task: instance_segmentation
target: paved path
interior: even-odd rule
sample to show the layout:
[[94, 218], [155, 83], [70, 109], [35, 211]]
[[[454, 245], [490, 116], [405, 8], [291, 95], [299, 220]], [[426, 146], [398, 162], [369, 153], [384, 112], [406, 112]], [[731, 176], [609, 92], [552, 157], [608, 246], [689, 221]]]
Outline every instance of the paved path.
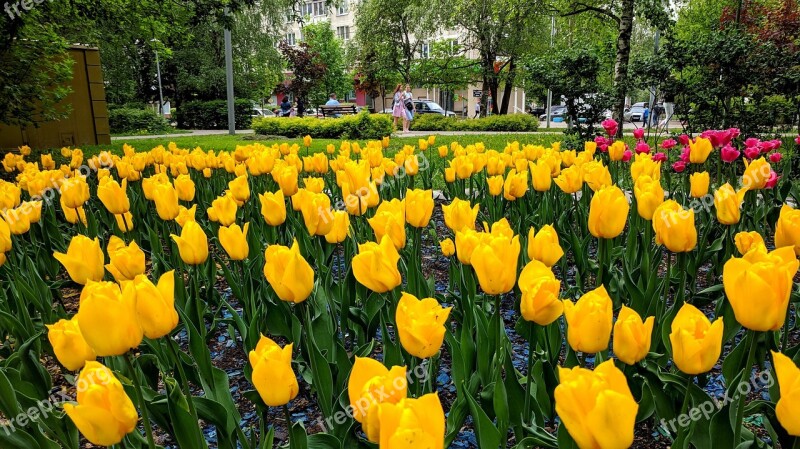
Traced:
[[[227, 135], [229, 130], [193, 130], [185, 133], [150, 135], [116, 136], [111, 137], [111, 141], [120, 140], [135, 140], [148, 139], [171, 138], [218, 135]], [[253, 134], [254, 130], [237, 130], [235, 135], [240, 135]]]

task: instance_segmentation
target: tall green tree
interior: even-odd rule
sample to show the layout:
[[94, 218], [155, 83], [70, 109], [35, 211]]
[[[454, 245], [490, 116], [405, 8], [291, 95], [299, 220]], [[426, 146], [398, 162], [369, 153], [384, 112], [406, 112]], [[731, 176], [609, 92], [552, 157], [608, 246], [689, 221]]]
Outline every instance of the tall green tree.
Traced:
[[315, 54], [318, 62], [326, 67], [325, 71], [321, 74], [318, 86], [310, 92], [309, 100], [315, 105], [325, 104], [329, 94], [334, 93], [343, 98], [346, 93], [353, 89], [353, 79], [348, 73], [346, 65], [345, 52], [342, 41], [334, 35], [330, 22], [325, 21], [313, 24], [308, 24], [303, 27], [303, 40], [308, 45], [308, 49]]

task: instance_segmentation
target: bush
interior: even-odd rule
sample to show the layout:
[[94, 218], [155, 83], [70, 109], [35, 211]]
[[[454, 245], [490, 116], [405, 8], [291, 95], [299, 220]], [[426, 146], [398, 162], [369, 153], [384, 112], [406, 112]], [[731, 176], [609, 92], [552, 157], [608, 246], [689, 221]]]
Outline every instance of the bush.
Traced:
[[296, 118], [260, 118], [253, 120], [252, 126], [257, 134], [274, 135], [293, 137], [309, 135], [315, 138], [327, 138], [336, 139], [340, 138], [365, 140], [382, 138], [391, 134], [393, 130], [391, 119], [388, 115], [378, 114], [371, 114], [365, 111], [355, 115], [350, 115], [339, 118], [320, 119], [312, 117]]
[[[175, 112], [178, 128], [183, 129], [227, 129], [228, 125], [227, 104], [227, 100], [214, 100], [210, 101], [192, 101], [181, 103]], [[253, 103], [251, 100], [241, 99], [235, 101], [234, 108], [236, 129], [248, 129], [252, 123]]]
[[419, 131], [484, 131], [507, 132], [530, 132], [537, 131], [538, 127], [538, 120], [530, 115], [526, 114], [494, 115], [477, 119], [461, 119], [452, 117], [448, 117], [438, 114], [420, 114], [415, 117], [411, 124], [411, 129]]
[[155, 134], [165, 132], [172, 129], [170, 125], [166, 119], [153, 111], [144, 109], [124, 108], [118, 108], [109, 110], [109, 125], [112, 134], [138, 134], [142, 133]]

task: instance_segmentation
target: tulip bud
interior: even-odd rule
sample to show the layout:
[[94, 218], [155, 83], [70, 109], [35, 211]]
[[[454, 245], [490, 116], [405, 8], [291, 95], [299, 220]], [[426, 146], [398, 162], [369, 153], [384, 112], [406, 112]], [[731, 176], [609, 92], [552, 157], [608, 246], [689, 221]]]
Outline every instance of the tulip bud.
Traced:
[[238, 210], [238, 206], [235, 199], [230, 195], [226, 194], [226, 195], [219, 197], [212, 201], [212, 206], [207, 209], [207, 213], [210, 220], [218, 223], [222, 226], [229, 226], [235, 223]]
[[791, 435], [796, 436], [800, 436], [800, 370], [795, 364], [792, 359], [783, 354], [772, 351], [773, 363], [780, 390], [780, 397], [775, 406], [776, 415], [782, 427]]
[[440, 246], [442, 253], [445, 257], [449, 257], [455, 254], [455, 246], [453, 241], [450, 237], [446, 239], [441, 241]]
[[774, 238], [776, 247], [781, 247], [788, 246], [793, 247], [796, 255], [800, 255], [800, 211], [786, 204], [781, 207], [779, 218], [777, 222], [775, 234]]
[[558, 177], [553, 180], [564, 193], [571, 194], [579, 191], [582, 187], [584, 180], [582, 169], [580, 165], [574, 165], [561, 171]]
[[538, 260], [548, 267], [552, 267], [563, 257], [564, 253], [560, 245], [558, 236], [552, 225], [544, 225], [537, 233], [533, 227], [531, 227], [528, 234], [527, 251], [528, 257], [532, 260]]
[[491, 196], [496, 196], [500, 195], [503, 191], [504, 181], [503, 177], [500, 175], [492, 176], [486, 178], [487, 183], [489, 192]]
[[390, 370], [376, 360], [356, 356], [348, 382], [348, 393], [354, 419], [361, 423], [364, 431], [370, 441], [378, 442], [382, 422], [380, 410], [382, 404], [396, 404], [406, 397], [407, 390], [406, 367], [394, 366]]
[[419, 228], [423, 228], [427, 226], [430, 220], [433, 211], [434, 205], [432, 190], [408, 189], [404, 200], [405, 208], [405, 216], [407, 223], [413, 227]]
[[675, 317], [671, 325], [670, 339], [673, 359], [679, 370], [690, 375], [698, 375], [711, 370], [719, 358], [721, 351], [724, 326], [722, 316], [712, 323], [702, 312], [692, 305], [687, 303], [682, 306]]
[[422, 395], [419, 399], [408, 398], [401, 400], [397, 404], [389, 403], [380, 406], [380, 448], [389, 449], [401, 449], [405, 447], [426, 447], [432, 449], [443, 449], [446, 423], [443, 409], [437, 393]]
[[497, 295], [509, 292], [513, 288], [516, 281], [517, 268], [520, 249], [519, 237], [515, 235], [512, 239], [507, 236], [497, 235], [482, 240], [470, 255], [470, 263], [474, 269], [482, 289], [486, 294]]
[[105, 267], [118, 283], [124, 281], [132, 280], [137, 276], [145, 272], [145, 254], [138, 246], [134, 240], [129, 245], [125, 245], [123, 240], [115, 236], [111, 236], [107, 248], [110, 261]]
[[640, 217], [648, 221], [653, 219], [654, 213], [657, 209], [664, 201], [664, 191], [659, 180], [654, 179], [647, 175], [642, 175], [635, 181], [634, 188], [634, 193], [637, 205], [637, 211]]
[[377, 241], [379, 241], [385, 236], [389, 236], [397, 250], [402, 249], [406, 243], [405, 224], [406, 222], [404, 201], [396, 199], [382, 202], [379, 206], [374, 216], [367, 220], [374, 233]]
[[45, 325], [48, 329], [48, 339], [59, 362], [66, 368], [71, 371], [81, 370], [87, 361], [92, 361], [96, 360], [96, 355], [94, 351], [86, 342], [81, 333], [76, 316], [69, 320], [62, 319], [52, 325]]
[[542, 326], [548, 326], [563, 314], [563, 302], [559, 299], [560, 283], [555, 277], [550, 269], [538, 260], [533, 260], [523, 268], [518, 282], [522, 295], [520, 303], [521, 314], [526, 321], [530, 321]]
[[234, 179], [235, 180], [230, 181], [228, 185], [231, 196], [236, 201], [237, 205], [241, 205], [245, 202], [249, 200], [250, 196], [250, 192], [247, 175], [241, 175]]
[[345, 211], [338, 210], [333, 213], [333, 226], [330, 232], [324, 236], [328, 243], [335, 244], [343, 242], [349, 234], [350, 228], [350, 223], [349, 214]]
[[98, 197], [109, 212], [115, 215], [124, 214], [130, 210], [130, 203], [126, 192], [127, 186], [127, 179], [123, 179], [121, 187], [116, 181], [109, 178], [103, 178], [98, 187], [97, 192]]
[[690, 149], [689, 156], [689, 162], [696, 164], [701, 164], [705, 162], [710, 154], [714, 150], [710, 140], [702, 137], [698, 137], [693, 141], [689, 140], [688, 144]]
[[747, 189], [743, 188], [736, 192], [728, 182], [715, 191], [714, 202], [717, 218], [720, 223], [726, 225], [732, 225], [739, 222], [741, 213], [740, 208]]
[[245, 223], [243, 229], [236, 224], [227, 227], [223, 226], [219, 227], [219, 240], [221, 244], [231, 260], [243, 260], [247, 258], [249, 253], [249, 246], [247, 240], [247, 232], [249, 227], [249, 223]]
[[189, 202], [194, 200], [195, 194], [195, 185], [190, 176], [188, 175], [180, 175], [174, 179], [174, 185], [177, 192], [178, 197], [181, 201], [185, 201]]
[[265, 258], [264, 275], [280, 299], [287, 302], [300, 303], [306, 300], [313, 290], [314, 284], [314, 271], [300, 252], [296, 239], [290, 248], [282, 245], [269, 245], [265, 252]]
[[612, 239], [621, 234], [628, 219], [629, 205], [627, 199], [621, 190], [616, 186], [609, 186], [596, 191], [591, 200], [588, 221], [589, 230], [594, 237], [601, 238]]
[[440, 306], [437, 300], [432, 298], [419, 299], [409, 293], [403, 292], [397, 307], [396, 316], [397, 329], [400, 341], [404, 349], [410, 354], [419, 358], [429, 358], [438, 353], [444, 339], [447, 321], [451, 307], [444, 308]]
[[268, 192], [259, 195], [261, 206], [261, 213], [268, 225], [273, 226], [278, 226], [284, 223], [286, 219], [286, 207], [284, 193], [280, 190], [274, 193]]
[[126, 285], [123, 290], [123, 296], [136, 304], [137, 317], [146, 337], [152, 339], [157, 339], [169, 334], [177, 326], [179, 319], [174, 303], [174, 270], [165, 273], [161, 276], [156, 287], [145, 275], [139, 275], [131, 282]]
[[84, 285], [89, 281], [102, 281], [104, 274], [104, 255], [97, 238], [92, 240], [85, 236], [81, 235], [76, 235], [71, 240], [66, 254], [58, 252], [54, 252], [54, 257], [66, 268], [72, 280], [79, 284]]
[[624, 364], [633, 365], [642, 360], [646, 357], [650, 349], [651, 343], [651, 336], [655, 318], [650, 316], [643, 322], [641, 317], [634, 310], [623, 305], [619, 313], [613, 329], [613, 347], [614, 353]]
[[163, 220], [167, 221], [175, 219], [179, 212], [179, 206], [177, 193], [175, 189], [169, 182], [163, 184], [159, 184], [154, 187], [153, 199], [155, 203], [158, 215]]
[[471, 206], [469, 201], [456, 198], [448, 205], [443, 205], [442, 209], [446, 226], [454, 232], [462, 230], [466, 227], [475, 230], [475, 223], [479, 210], [480, 205]]
[[665, 245], [671, 252], [688, 252], [694, 249], [697, 244], [697, 231], [695, 225], [694, 214], [694, 210], [685, 210], [678, 203], [673, 200], [667, 200], [656, 209], [653, 215], [652, 226], [655, 232], [655, 238], [656, 244]]
[[276, 407], [286, 405], [299, 394], [299, 387], [296, 376], [291, 367], [293, 344], [291, 343], [282, 348], [269, 338], [262, 335], [255, 350], [249, 352], [249, 360], [252, 367], [252, 382], [265, 404], [271, 407]]
[[122, 355], [129, 350], [138, 347], [143, 337], [143, 330], [137, 317], [136, 308], [136, 297], [128, 295], [123, 296], [118, 284], [107, 282], [90, 282], [82, 289], [78, 314], [78, 322], [81, 332], [87, 343], [101, 357]]
[[574, 304], [569, 300], [564, 300], [564, 314], [568, 325], [567, 340], [573, 351], [587, 353], [597, 353], [607, 349], [612, 328], [613, 313], [612, 308], [612, 301], [603, 285], [585, 294]]
[[701, 198], [708, 194], [709, 185], [710, 181], [710, 176], [708, 172], [704, 171], [705, 172], [697, 172], [690, 175], [690, 187], [691, 185], [690, 193], [691, 197], [696, 198]]
[[131, 400], [126, 393], [121, 383], [114, 375], [110, 369], [95, 361], [89, 361], [78, 376], [77, 406], [68, 402], [63, 405], [64, 410], [84, 437], [92, 444], [100, 446], [111, 446], [120, 443], [124, 437], [135, 429], [138, 421], [138, 414]]
[[754, 249], [763, 247], [766, 252], [766, 246], [762, 236], [756, 231], [751, 231], [747, 232], [743, 231], [735, 235], [734, 239], [736, 247], [740, 254], [743, 255]]
[[390, 291], [402, 283], [402, 278], [397, 266], [400, 256], [390, 237], [384, 235], [380, 243], [370, 242], [359, 244], [359, 251], [352, 261], [353, 274], [358, 282], [374, 292], [383, 293]]
[[188, 221], [182, 228], [180, 236], [172, 234], [169, 236], [174, 240], [178, 247], [181, 259], [188, 265], [198, 265], [204, 263], [208, 257], [208, 244], [206, 235], [200, 226], [194, 221]]

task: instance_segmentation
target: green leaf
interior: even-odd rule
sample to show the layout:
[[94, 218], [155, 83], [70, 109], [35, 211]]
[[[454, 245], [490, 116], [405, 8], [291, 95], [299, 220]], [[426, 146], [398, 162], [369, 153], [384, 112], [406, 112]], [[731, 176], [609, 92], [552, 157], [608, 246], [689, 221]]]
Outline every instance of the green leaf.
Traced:
[[476, 434], [478, 439], [480, 449], [494, 449], [500, 447], [501, 441], [501, 434], [486, 414], [483, 409], [470, 394], [465, 395], [469, 405], [470, 412], [474, 419]]

